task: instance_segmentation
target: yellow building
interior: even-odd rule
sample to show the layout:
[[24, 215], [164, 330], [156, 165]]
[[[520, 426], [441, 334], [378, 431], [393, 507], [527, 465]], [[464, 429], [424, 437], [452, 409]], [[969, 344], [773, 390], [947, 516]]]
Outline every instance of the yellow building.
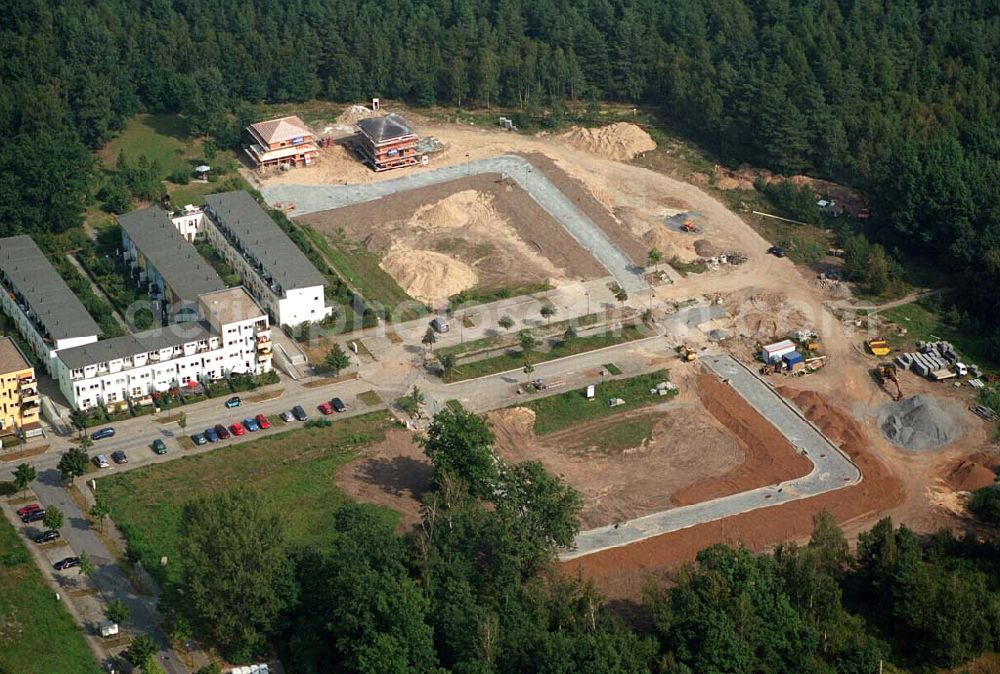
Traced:
[[15, 434], [19, 432], [26, 437], [39, 434], [41, 430], [39, 419], [40, 401], [37, 380], [32, 366], [11, 337], [0, 337], [0, 436]]

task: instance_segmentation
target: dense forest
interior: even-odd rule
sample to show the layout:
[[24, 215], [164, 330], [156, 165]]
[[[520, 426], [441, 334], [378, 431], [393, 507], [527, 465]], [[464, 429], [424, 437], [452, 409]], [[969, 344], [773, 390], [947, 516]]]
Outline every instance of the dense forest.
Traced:
[[68, 228], [78, 223], [91, 186], [89, 150], [106, 142], [139, 109], [188, 113], [196, 129], [232, 140], [241, 107], [251, 103], [300, 101], [315, 97], [352, 102], [377, 94], [414, 103], [518, 107], [531, 116], [561, 109], [566, 101], [620, 100], [654, 105], [674, 128], [686, 133], [728, 163], [746, 162], [786, 172], [805, 172], [850, 183], [871, 195], [874, 217], [868, 233], [891, 253], [915, 254], [947, 269], [979, 328], [996, 328], [1000, 315], [992, 288], [1000, 278], [1000, 147], [1000, 8], [993, 2], [837, 0], [395, 0], [9, 0], [0, 33], [0, 209], [0, 233]]
[[180, 522], [184, 575], [177, 613], [234, 659], [245, 662], [275, 646], [288, 670], [303, 674], [445, 674], [536, 673], [553, 674], [729, 673], [872, 674], [902, 666], [915, 673], [955, 665], [1000, 646], [1000, 544], [942, 533], [925, 540], [885, 519], [861, 536], [854, 554], [829, 513], [818, 513], [810, 542], [802, 546], [786, 544], [766, 556], [718, 544], [701, 552], [694, 563], [675, 572], [668, 585], [651, 586], [628, 614], [642, 616], [632, 627], [611, 610], [591, 584], [563, 573], [553, 565], [556, 548], [570, 543], [578, 528], [579, 495], [536, 463], [507, 464], [493, 452], [494, 437], [485, 418], [454, 407], [436, 415], [423, 446], [434, 467], [432, 486], [424, 495], [421, 522], [404, 536], [366, 506], [345, 505], [324, 528], [324, 546], [299, 547], [286, 544], [287, 515], [268, 508], [266, 498], [245, 488], [216, 494], [189, 503]]

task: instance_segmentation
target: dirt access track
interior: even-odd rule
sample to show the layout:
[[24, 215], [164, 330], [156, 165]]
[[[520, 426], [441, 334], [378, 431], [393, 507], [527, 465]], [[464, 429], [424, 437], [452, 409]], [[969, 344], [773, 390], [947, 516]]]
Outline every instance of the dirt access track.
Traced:
[[608, 272], [517, 184], [497, 173], [478, 175], [398, 193], [378, 199], [298, 217], [298, 221], [328, 236], [342, 235], [381, 255], [383, 266], [413, 298], [431, 303], [468, 288], [496, 289], [548, 282], [557, 286], [569, 280], [587, 280], [606, 276]]

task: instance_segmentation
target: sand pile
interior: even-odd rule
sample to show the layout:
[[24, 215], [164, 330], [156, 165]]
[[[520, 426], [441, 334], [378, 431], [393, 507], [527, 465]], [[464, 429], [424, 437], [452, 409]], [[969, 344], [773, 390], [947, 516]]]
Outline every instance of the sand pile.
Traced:
[[794, 389], [782, 386], [776, 389], [778, 393], [793, 403], [811, 421], [821, 428], [824, 434], [832, 441], [850, 453], [862, 450], [867, 444], [867, 439], [859, 423], [840, 409], [830, 406], [824, 398], [815, 391]]
[[432, 251], [399, 249], [388, 253], [379, 264], [403, 289], [407, 294], [421, 302], [435, 303], [461, 291], [475, 286], [478, 280], [478, 275], [470, 266], [443, 254]]
[[430, 229], [448, 229], [468, 226], [472, 223], [486, 223], [492, 220], [501, 220], [494, 209], [492, 196], [476, 190], [462, 190], [434, 204], [424, 206], [417, 210], [411, 222], [417, 226], [423, 226]]
[[360, 120], [374, 116], [378, 113], [362, 105], [352, 105], [337, 117], [336, 122], [339, 124], [353, 124]]
[[952, 416], [939, 405], [936, 399], [921, 394], [892, 404], [885, 405], [879, 417], [879, 426], [884, 436], [895, 444], [909, 450], [917, 450], [945, 445], [961, 436], [961, 427]]
[[988, 467], [971, 460], [963, 460], [947, 475], [946, 482], [957, 491], [974, 491], [994, 484], [996, 480], [996, 473]]
[[732, 295], [727, 299], [726, 306], [729, 313], [735, 317], [734, 328], [739, 336], [759, 340], [774, 340], [790, 333], [791, 331], [808, 327], [805, 315], [782, 294], [756, 289], [749, 289]]
[[606, 158], [621, 161], [631, 160], [638, 154], [656, 149], [656, 143], [649, 134], [639, 127], [630, 123], [621, 122], [598, 128], [586, 128], [576, 127], [558, 136], [575, 148], [596, 154]]

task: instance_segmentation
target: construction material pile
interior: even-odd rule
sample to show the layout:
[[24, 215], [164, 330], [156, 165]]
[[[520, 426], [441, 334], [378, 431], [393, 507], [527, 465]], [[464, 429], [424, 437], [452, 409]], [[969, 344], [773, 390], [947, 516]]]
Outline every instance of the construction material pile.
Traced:
[[[902, 369], [910, 369], [916, 374], [923, 377], [930, 377], [933, 373], [949, 369], [956, 365], [959, 361], [958, 355], [953, 345], [947, 341], [926, 342], [920, 341], [918, 345], [918, 351], [899, 354], [895, 360], [897, 365]], [[981, 373], [977, 365], [969, 365], [968, 370], [972, 377], [979, 377]]]
[[559, 136], [575, 148], [596, 154], [612, 160], [625, 161], [633, 159], [636, 155], [657, 149], [656, 143], [649, 134], [637, 125], [625, 122], [619, 122], [604, 127], [596, 128], [574, 128]]
[[918, 395], [884, 406], [879, 419], [879, 426], [886, 439], [907, 450], [920, 450], [945, 445], [958, 438], [962, 431], [961, 427], [951, 415], [941, 407], [933, 397]]

